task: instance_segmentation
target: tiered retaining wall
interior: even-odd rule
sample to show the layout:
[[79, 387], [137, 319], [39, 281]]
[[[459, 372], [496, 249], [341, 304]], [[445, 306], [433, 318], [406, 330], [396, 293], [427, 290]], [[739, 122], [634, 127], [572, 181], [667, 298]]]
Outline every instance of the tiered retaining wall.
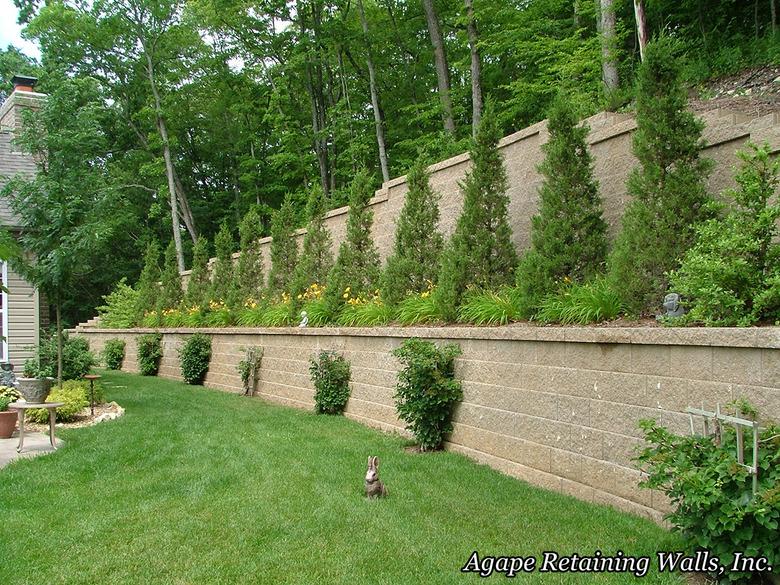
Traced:
[[[507, 327], [244, 329], [164, 329], [164, 354], [159, 375], [180, 380], [178, 349], [186, 337], [198, 330], [213, 335], [213, 356], [205, 385], [232, 392], [242, 391], [237, 366], [248, 346], [264, 347], [257, 395], [276, 402], [306, 409], [313, 408], [313, 387], [308, 373], [309, 358], [321, 350], [338, 350], [352, 366], [351, 396], [346, 411], [348, 417], [381, 429], [403, 432], [403, 425], [396, 417], [392, 399], [399, 365], [389, 352], [409, 336], [460, 344], [464, 353], [457, 361], [456, 375], [463, 383], [464, 397], [455, 414], [455, 429], [446, 446], [530, 483], [658, 519], [668, 508], [663, 494], [638, 488], [640, 473], [630, 461], [642, 438], [636, 423], [643, 418], [657, 418], [677, 432], [689, 432], [689, 418], [683, 411], [690, 406], [711, 408], [744, 395], [767, 417], [780, 421], [780, 328], [731, 329], [659, 328], [578, 328], [511, 326]], [[136, 335], [153, 330], [112, 330], [81, 327], [76, 331], [88, 339], [93, 350], [101, 351], [107, 338], [122, 338], [128, 342], [123, 370], [137, 372]]]

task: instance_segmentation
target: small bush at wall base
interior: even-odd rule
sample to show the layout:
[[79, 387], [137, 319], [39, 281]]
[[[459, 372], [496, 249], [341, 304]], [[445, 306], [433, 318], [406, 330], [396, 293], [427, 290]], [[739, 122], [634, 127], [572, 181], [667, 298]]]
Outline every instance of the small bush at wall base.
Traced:
[[407, 423], [406, 428], [411, 431], [423, 451], [440, 449], [446, 435], [452, 431], [451, 418], [455, 404], [462, 398], [462, 390], [460, 382], [454, 379], [454, 359], [462, 353], [460, 347], [454, 343], [438, 347], [431, 342], [411, 337], [391, 353], [403, 363], [403, 369], [399, 372], [395, 398], [396, 407], [399, 417]]
[[147, 376], [152, 376], [157, 374], [162, 356], [162, 336], [159, 334], [147, 334], [139, 337], [137, 345], [137, 352], [139, 369], [141, 374]]
[[[82, 337], [70, 337], [67, 332], [63, 332], [63, 365], [62, 372], [63, 380], [79, 379], [88, 374], [92, 367], [97, 365], [97, 360], [90, 350], [88, 340]], [[28, 360], [24, 368], [25, 376], [42, 378], [46, 377], [57, 378], [57, 336], [54, 332], [41, 339], [38, 351], [38, 360]]]
[[111, 339], [106, 341], [103, 351], [103, 359], [107, 368], [111, 370], [120, 370], [125, 356], [125, 341], [120, 339]]
[[179, 351], [182, 375], [186, 383], [191, 384], [202, 384], [208, 370], [210, 362], [212, 350], [211, 343], [212, 345], [211, 336], [198, 333], [191, 336], [184, 344]]
[[341, 414], [346, 406], [350, 393], [349, 383], [351, 375], [350, 366], [344, 357], [330, 351], [323, 351], [317, 357], [310, 360], [310, 372], [312, 381], [315, 387], [315, 412], [322, 414]]

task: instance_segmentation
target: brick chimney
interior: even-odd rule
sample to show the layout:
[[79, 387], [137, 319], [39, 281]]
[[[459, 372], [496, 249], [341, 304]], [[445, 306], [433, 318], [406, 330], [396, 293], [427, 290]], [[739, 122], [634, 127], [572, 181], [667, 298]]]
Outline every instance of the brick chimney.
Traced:
[[14, 75], [11, 80], [14, 88], [12, 92], [0, 106], [0, 130], [13, 130], [18, 127], [22, 123], [20, 111], [24, 108], [32, 108], [36, 109], [40, 107], [41, 101], [45, 98], [45, 94], [35, 92], [34, 88], [37, 83], [37, 78], [28, 76]]
[[15, 91], [33, 92], [33, 89], [37, 82], [38, 81], [36, 77], [25, 76], [19, 75], [14, 75], [11, 80]]

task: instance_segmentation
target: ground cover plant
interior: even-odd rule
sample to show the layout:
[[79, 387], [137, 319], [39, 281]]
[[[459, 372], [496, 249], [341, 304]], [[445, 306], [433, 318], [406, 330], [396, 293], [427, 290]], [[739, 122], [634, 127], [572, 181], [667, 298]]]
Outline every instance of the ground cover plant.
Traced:
[[[162, 379], [103, 371], [109, 399], [118, 401], [127, 411], [119, 420], [92, 427], [59, 432], [66, 444], [53, 455], [13, 463], [0, 472], [0, 580], [5, 585], [31, 583], [327, 583], [331, 584], [374, 583], [422, 584], [466, 581], [459, 571], [474, 550], [539, 555], [546, 549], [566, 554], [596, 551], [654, 556], [656, 550], [674, 550], [682, 546], [678, 538], [644, 519], [529, 486], [453, 453], [405, 454], [403, 439], [373, 430], [343, 417], [328, 417]], [[376, 454], [382, 462], [381, 476], [392, 494], [382, 501], [369, 501], [363, 494], [366, 455]], [[679, 576], [651, 572], [642, 583], [681, 584]], [[566, 584], [594, 583], [594, 575], [567, 573]], [[598, 583], [626, 583], [626, 574], [599, 574]], [[561, 574], [534, 575], [534, 582], [561, 583]], [[239, 440], [225, 440], [225, 428], [241, 429]]]

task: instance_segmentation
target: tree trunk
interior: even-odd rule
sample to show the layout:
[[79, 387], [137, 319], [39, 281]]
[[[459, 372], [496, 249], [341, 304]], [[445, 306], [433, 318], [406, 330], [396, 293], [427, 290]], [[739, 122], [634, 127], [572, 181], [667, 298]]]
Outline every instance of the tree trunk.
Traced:
[[57, 374], [58, 386], [61, 390], [63, 383], [63, 332], [61, 316], [61, 302], [58, 296], [56, 304], [56, 324], [57, 346]]
[[185, 264], [181, 236], [178, 208], [179, 203], [176, 191], [173, 166], [167, 129], [162, 112], [160, 97], [156, 86], [153, 63], [151, 57], [147, 51], [146, 55], [147, 63], [147, 73], [154, 100], [156, 122], [163, 146], [163, 153], [166, 169], [166, 173], [169, 191], [173, 234], [179, 272], [184, 272]]
[[366, 59], [369, 77], [369, 85], [375, 124], [376, 135], [378, 146], [380, 165], [384, 183], [390, 180], [388, 157], [387, 157], [382, 115], [380, 106], [377, 86], [375, 69], [372, 56], [371, 45], [369, 37], [369, 29], [362, 0], [358, 0], [358, 4], [360, 15], [366, 46], [367, 55]]
[[181, 208], [181, 216], [190, 235], [194, 244], [197, 239], [197, 232], [189, 203], [184, 189], [174, 167], [173, 169], [174, 175], [174, 179], [177, 193], [177, 197]]
[[647, 25], [644, 4], [644, 0], [634, 0], [634, 8], [636, 23], [638, 44], [640, 49], [640, 57], [642, 61], [644, 61], [645, 53], [645, 48], [647, 44], [648, 36]]
[[437, 15], [433, 4], [433, 0], [422, 0], [431, 42], [433, 48], [439, 95], [442, 107], [442, 114], [445, 130], [451, 134], [455, 134], [455, 125], [450, 92], [451, 88], [448, 66], [443, 39]]
[[615, 52], [616, 48], [615, 15], [613, 0], [600, 0], [600, 9], [598, 17], [599, 29], [601, 36], [602, 60], [602, 76], [605, 89], [608, 93], [615, 90], [619, 87], [619, 81], [616, 57]]
[[472, 107], [472, 135], [476, 138], [477, 130], [480, 124], [483, 105], [483, 98], [481, 86], [481, 60], [478, 45], [478, 35], [475, 17], [473, 7], [473, 0], [464, 0], [465, 4], [467, 20], [467, 29], [471, 58]]
[[775, 34], [777, 30], [777, 11], [776, 0], [770, 0], [771, 20], [772, 33]]

